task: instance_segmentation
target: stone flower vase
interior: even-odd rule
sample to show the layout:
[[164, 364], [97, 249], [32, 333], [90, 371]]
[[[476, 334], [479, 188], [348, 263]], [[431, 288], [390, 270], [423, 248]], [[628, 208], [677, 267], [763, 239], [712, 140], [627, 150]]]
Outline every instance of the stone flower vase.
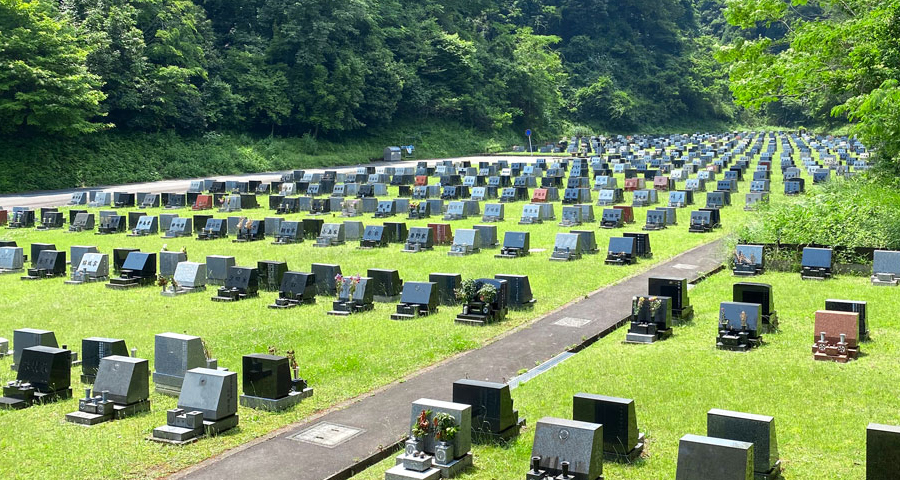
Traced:
[[424, 439], [419, 437], [410, 437], [405, 443], [405, 448], [404, 450], [406, 455], [411, 456], [415, 455], [415, 454], [424, 450]]
[[454, 460], [454, 447], [452, 443], [444, 442], [445, 441], [440, 441], [435, 443], [435, 452], [434, 456], [436, 464], [446, 465], [450, 463]]

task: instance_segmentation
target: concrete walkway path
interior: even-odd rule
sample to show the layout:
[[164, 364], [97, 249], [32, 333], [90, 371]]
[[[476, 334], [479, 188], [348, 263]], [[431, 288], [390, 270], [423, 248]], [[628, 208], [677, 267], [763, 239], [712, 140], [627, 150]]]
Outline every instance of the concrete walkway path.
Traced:
[[[313, 480], [346, 478], [390, 454], [390, 449], [408, 435], [410, 403], [420, 397], [451, 400], [452, 382], [464, 378], [507, 383], [523, 369], [530, 369], [564, 352], [578, 350], [622, 326], [630, 315], [632, 295], [647, 294], [648, 278], [652, 276], [684, 277], [691, 282], [722, 265], [721, 249], [722, 239], [695, 248], [634, 277], [592, 293], [588, 298], [569, 304], [499, 338], [489, 345], [456, 356], [414, 374], [402, 382], [397, 382], [324, 413], [286, 427], [173, 475], [175, 479], [214, 480], [225, 478], [264, 478], [268, 480]], [[295, 439], [297, 435], [317, 443]], [[539, 302], [540, 292], [535, 292]]]

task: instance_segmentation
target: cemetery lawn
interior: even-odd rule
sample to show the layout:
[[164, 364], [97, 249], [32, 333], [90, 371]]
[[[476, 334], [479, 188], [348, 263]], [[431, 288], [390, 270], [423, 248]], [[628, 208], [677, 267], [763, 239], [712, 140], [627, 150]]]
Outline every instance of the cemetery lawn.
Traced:
[[[127, 237], [122, 234], [104, 236], [59, 231], [1, 230], [0, 237], [15, 240], [27, 250], [31, 242], [53, 243], [68, 252], [71, 245], [97, 245], [102, 253], [111, 253], [114, 247], [134, 247], [153, 252], [167, 244], [169, 251], [187, 247], [189, 260], [202, 262], [207, 254], [234, 255], [238, 265], [255, 266], [257, 260], [284, 260], [292, 270], [309, 271], [311, 263], [340, 263], [344, 274], [366, 274], [367, 268], [397, 268], [405, 281], [426, 281], [430, 272], [455, 272], [466, 278], [490, 277], [497, 273], [528, 274], [538, 303], [529, 311], [511, 311], [507, 320], [481, 329], [453, 324], [458, 308], [441, 307], [439, 314], [403, 323], [388, 319], [396, 304], [376, 304], [375, 311], [346, 317], [325, 316], [332, 299], [319, 296], [317, 305], [281, 311], [267, 309], [278, 293], [261, 291], [259, 298], [233, 303], [211, 302], [215, 286], [205, 292], [171, 299], [162, 297], [158, 286], [116, 292], [98, 284], [64, 286], [62, 278], [30, 282], [19, 281], [19, 275], [0, 275], [0, 336], [11, 338], [14, 329], [29, 327], [55, 331], [58, 341], [80, 352], [80, 339], [93, 336], [122, 338], [153, 366], [154, 334], [170, 332], [202, 336], [219, 365], [240, 373], [242, 354], [264, 353], [269, 346], [296, 350], [301, 374], [315, 390], [315, 395], [287, 413], [272, 414], [239, 407], [240, 425], [222, 436], [181, 448], [146, 441], [153, 428], [165, 424], [165, 410], [176, 407], [176, 400], [151, 391], [151, 413], [86, 429], [64, 421], [65, 414], [78, 409], [75, 400], [18, 411], [0, 411], [0, 449], [6, 458], [16, 457], [16, 462], [0, 462], [0, 474], [5, 477], [153, 478], [176, 471], [339, 403], [395, 381], [457, 353], [480, 347], [499, 335], [601, 287], [620, 281], [686, 250], [727, 234], [745, 215], [742, 196], [722, 214], [725, 227], [709, 234], [688, 234], [689, 209], [680, 209], [678, 226], [650, 234], [654, 257], [626, 267], [603, 266], [609, 237], [642, 229], [646, 208], [635, 209], [636, 223], [623, 229], [599, 230], [597, 222], [580, 228], [595, 230], [600, 253], [570, 263], [548, 261], [557, 231], [566, 231], [555, 222], [526, 226], [517, 225], [524, 203], [506, 204], [506, 221], [498, 224], [500, 241], [505, 230], [530, 231], [532, 249], [547, 249], [513, 261], [492, 258], [500, 249], [488, 249], [470, 257], [448, 257], [449, 246], [417, 254], [402, 254], [397, 243], [383, 249], [357, 250], [358, 242], [331, 248], [314, 248], [309, 240], [297, 245], [274, 246], [268, 241], [236, 244], [228, 240], [201, 242], [191, 238]], [[10, 357], [0, 359], [0, 381], [14, 380]], [[72, 388], [76, 397], [83, 395], [79, 367], [73, 369]], [[479, 218], [450, 222], [454, 230], [482, 223]], [[258, 220], [275, 213], [261, 209], [243, 212]], [[442, 221], [437, 216], [429, 220], [407, 221], [409, 227]], [[351, 219], [379, 225], [383, 221], [368, 215]], [[561, 204], [555, 204], [556, 217], [561, 218]], [[187, 209], [167, 212], [191, 215]], [[268, 199], [260, 196], [260, 205], [268, 205]], [[306, 215], [296, 214], [284, 218], [299, 219]], [[594, 207], [598, 222], [602, 208]], [[164, 210], [152, 209], [149, 214], [157, 215]], [[387, 220], [406, 221], [400, 216]]]
[[[604, 462], [604, 475], [610, 479], [653, 480], [675, 477], [679, 438], [688, 433], [706, 435], [706, 411], [715, 408], [774, 416], [779, 450], [786, 479], [865, 479], [866, 426], [869, 422], [897, 425], [900, 421], [895, 392], [900, 379], [897, 363], [900, 341], [900, 300], [896, 289], [871, 286], [868, 277], [840, 277], [822, 282], [801, 281], [798, 273], [771, 273], [745, 280], [771, 284], [782, 331], [762, 336], [766, 344], [754, 351], [742, 353], [715, 350], [715, 339], [719, 301], [731, 301], [732, 284], [744, 280], [724, 271], [698, 284], [689, 294], [696, 313], [692, 322], [676, 326], [673, 338], [653, 345], [623, 344], [626, 328], [619, 329], [563, 363], [512, 391], [518, 414], [528, 421], [520, 437], [506, 445], [474, 446], [475, 468], [461, 479], [520, 479], [528, 469], [535, 422], [545, 416], [572, 418], [572, 395], [583, 392], [635, 399], [639, 429], [648, 437], [643, 458], [633, 465]], [[859, 360], [844, 364], [814, 361], [812, 355], [814, 314], [830, 298], [867, 301], [871, 341], [862, 343]], [[393, 464], [393, 456], [363, 473], [361, 479], [383, 478], [384, 471]]]

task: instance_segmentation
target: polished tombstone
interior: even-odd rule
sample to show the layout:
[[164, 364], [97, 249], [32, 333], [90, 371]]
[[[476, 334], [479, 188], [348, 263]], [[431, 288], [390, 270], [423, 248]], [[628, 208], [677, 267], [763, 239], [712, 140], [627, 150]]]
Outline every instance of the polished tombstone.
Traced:
[[317, 294], [316, 275], [312, 273], [286, 271], [283, 275], [279, 291], [279, 295], [274, 304], [269, 305], [269, 308], [278, 309], [285, 309], [294, 307], [305, 304], [313, 304], [316, 302], [315, 298]]
[[208, 276], [206, 264], [200, 263], [183, 261], [178, 263], [173, 274], [172, 279], [169, 283], [167, 288], [163, 288], [162, 295], [168, 297], [172, 297], [191, 293], [195, 293], [205, 291]]
[[603, 210], [601, 218], [600, 226], [607, 229], [620, 228], [623, 226], [623, 211], [618, 209], [610, 208]]
[[677, 319], [684, 320], [690, 319], [693, 315], [693, 308], [690, 303], [688, 292], [688, 284], [687, 279], [676, 277], [650, 277], [648, 280], [648, 294], [651, 296], [661, 296], [670, 298], [672, 307], [672, 316]]
[[462, 279], [460, 274], [452, 273], [430, 273], [428, 281], [434, 283], [438, 298], [439, 305], [444, 305], [446, 306], [459, 304], [455, 291], [462, 285]]
[[102, 235], [121, 233], [126, 231], [127, 223], [126, 217], [122, 215], [109, 215], [103, 216], [101, 211], [100, 223], [95, 234]]
[[220, 203], [219, 212], [236, 212], [242, 210], [242, 203], [240, 195], [228, 195], [230, 196], [223, 197]]
[[581, 249], [582, 245], [580, 234], [572, 233], [557, 233], [553, 251], [550, 257], [550, 261], [569, 261], [581, 259], [582, 253]]
[[900, 427], [870, 423], [866, 430], [866, 469], [865, 476], [866, 480], [895, 480], [897, 476], [897, 465], [900, 465]]
[[580, 248], [582, 254], [595, 254], [599, 252], [599, 249], [596, 240], [596, 233], [592, 230], [571, 230], [569, 233], [577, 234], [579, 236]]
[[522, 214], [519, 223], [520, 225], [535, 224], [539, 224], [544, 222], [541, 216], [540, 208], [540, 204], [528, 204], [523, 207]]
[[316, 243], [312, 246], [317, 247], [327, 247], [341, 245], [345, 243], [344, 225], [341, 223], [326, 223], [322, 225], [319, 235], [316, 238]]
[[265, 220], [255, 220], [242, 217], [236, 226], [235, 239], [231, 242], [238, 243], [260, 241], [265, 239], [266, 229], [266, 225]]
[[124, 340], [99, 337], [90, 337], [82, 340], [82, 367], [81, 382], [87, 384], [93, 384], [99, 368], [102, 358], [112, 355], [119, 355], [127, 357], [129, 353]]
[[763, 246], [759, 245], [737, 245], [735, 249], [733, 264], [733, 274], [740, 276], [751, 276], [764, 273], [765, 268], [764, 261], [764, 255]]
[[465, 256], [479, 252], [482, 246], [481, 235], [481, 231], [476, 229], [457, 229], [449, 251], [447, 256]]
[[528, 275], [497, 274], [493, 277], [497, 280], [505, 280], [507, 283], [507, 307], [514, 309], [521, 309], [533, 306], [537, 301], [533, 296]]
[[696, 233], [707, 233], [712, 231], [716, 227], [713, 217], [713, 212], [706, 210], [691, 211], [689, 232]]
[[407, 320], [427, 316], [438, 311], [438, 294], [435, 283], [431, 282], [407, 282], [403, 284], [400, 302], [396, 307], [396, 313], [391, 315], [391, 319], [396, 320]]
[[55, 250], [41, 250], [32, 268], [27, 269], [27, 275], [20, 277], [23, 280], [34, 280], [59, 277], [66, 275], [66, 252]]
[[508, 282], [504, 280], [482, 278], [475, 280], [475, 292], [479, 291], [486, 285], [492, 286], [496, 293], [492, 301], [483, 300], [477, 295], [473, 298], [464, 301], [462, 308], [462, 313], [456, 316], [455, 322], [460, 324], [478, 326], [482, 326], [505, 319], [508, 309], [507, 303], [508, 293]]
[[625, 343], [651, 343], [671, 337], [673, 332], [672, 325], [672, 298], [660, 296], [634, 296], [632, 302], [632, 314], [629, 330], [626, 335]]
[[274, 245], [280, 245], [296, 243], [302, 243], [304, 235], [302, 223], [298, 221], [281, 221], [275, 237], [275, 241], [271, 243]]
[[867, 308], [867, 302], [863, 301], [842, 300], [832, 299], [825, 300], [825, 310], [834, 311], [859, 313], [859, 341], [866, 341], [869, 337], [869, 332], [866, 312]]
[[746, 442], [687, 434], [680, 439], [679, 444], [676, 474], [675, 480], [752, 480], [754, 472], [754, 444]]
[[778, 318], [775, 309], [771, 285], [762, 283], [742, 282], [733, 284], [733, 301], [736, 302], [760, 304], [762, 325], [761, 331], [766, 332], [774, 332], [778, 330]]
[[745, 442], [753, 444], [754, 480], [773, 480], [780, 478], [781, 466], [778, 449], [774, 418], [770, 416], [759, 415], [716, 409], [712, 409], [707, 414], [707, 436], [710, 437]]
[[875, 250], [873, 256], [873, 266], [871, 279], [872, 285], [885, 286], [897, 286], [900, 282], [900, 252], [896, 251]]
[[57, 250], [55, 244], [35, 243], [30, 244], [30, 261], [32, 265], [36, 264], [39, 258], [41, 251], [46, 250]]
[[421, 420], [432, 424], [436, 415], [446, 415], [458, 430], [452, 440], [443, 441], [437, 436], [434, 428], [430, 428], [428, 433], [422, 437], [411, 436], [405, 443], [403, 452], [396, 458], [396, 465], [386, 472], [384, 480], [395, 480], [418, 479], [437, 480], [443, 478], [452, 478], [473, 465], [473, 456], [471, 452], [472, 435], [472, 409], [471, 405], [420, 398], [412, 403], [410, 422], [411, 427]]
[[762, 344], [761, 305], [756, 303], [722, 302], [720, 306], [718, 326], [717, 348], [732, 351], [747, 351]]
[[236, 265], [234, 256], [227, 256], [211, 255], [206, 257], [207, 284], [220, 286], [225, 284], [225, 282], [228, 278], [228, 270]]
[[106, 285], [107, 288], [116, 289], [120, 290], [150, 285], [156, 281], [157, 276], [156, 253], [129, 252], [122, 266], [119, 277], [113, 278]]
[[[204, 225], [198, 233], [197, 238], [199, 240], [211, 240], [228, 238], [228, 223], [229, 219], [224, 219], [208, 218]], [[236, 227], [237, 223], [235, 223], [235, 233], [236, 231]]]
[[561, 222], [557, 225], [564, 227], [578, 226], [582, 224], [582, 209], [577, 206], [564, 206], [562, 209]]
[[131, 248], [113, 248], [112, 261], [113, 272], [116, 274], [120, 274], [123, 266], [129, 254], [133, 252], [139, 252], [139, 249]]
[[504, 220], [505, 214], [505, 204], [486, 204], [484, 209], [484, 213], [482, 219], [483, 222], [500, 222]]
[[154, 429], [151, 440], [174, 444], [184, 444], [194, 441], [205, 434], [212, 435], [219, 434], [238, 425], [237, 406], [238, 402], [237, 373], [203, 368], [195, 368], [186, 372], [181, 392], [178, 400], [177, 409], [167, 410], [167, 424]]
[[342, 271], [340, 265], [328, 264], [324, 264], [312, 263], [311, 270], [315, 278], [317, 291], [317, 295], [334, 296], [337, 292], [337, 277], [341, 276]]
[[412, 227], [409, 231], [406, 242], [402, 251], [408, 253], [416, 253], [425, 250], [432, 250], [434, 245], [434, 233], [432, 229], [427, 227]]
[[200, 367], [213, 369], [217, 367], [217, 359], [208, 359], [205, 345], [200, 337], [173, 333], [155, 334], [154, 364], [155, 370], [152, 375], [156, 391], [171, 396], [179, 395], [186, 372], [192, 369]]
[[212, 301], [221, 302], [232, 302], [254, 297], [258, 297], [259, 279], [257, 268], [232, 266], [228, 268], [228, 274], [224, 285], [217, 290], [217, 295], [211, 298]]
[[58, 229], [63, 227], [64, 219], [62, 212], [50, 211], [52, 212], [42, 212], [41, 221], [40, 220], [41, 225], [36, 230], [41, 230]]
[[264, 291], [279, 291], [284, 274], [289, 270], [286, 262], [272, 261], [257, 261], [258, 281], [259, 288]]
[[531, 456], [532, 460], [532, 470], [525, 476], [529, 480], [551, 479], [582, 480], [603, 480], [603, 425], [580, 421], [549, 417], [543, 417], [536, 424]]
[[360, 312], [371, 311], [374, 307], [374, 300], [373, 289], [369, 286], [373, 280], [367, 277], [340, 277], [339, 283], [339, 287], [336, 300], [332, 302], [332, 310], [327, 312], [328, 315], [345, 316]]
[[805, 280], [823, 280], [832, 277], [832, 248], [817, 248], [807, 247], [803, 249], [801, 264], [801, 278]]
[[[161, 198], [160, 194], [144, 193], [139, 193], [137, 201], [138, 207], [142, 209], [147, 208], [159, 208], [161, 203]], [[170, 193], [165, 195], [171, 195]]]
[[634, 238], [635, 242], [634, 249], [634, 254], [636, 257], [647, 258], [652, 258], [652, 249], [650, 243], [650, 238], [649, 234], [643, 233], [625, 232], [627, 233], [623, 233], [623, 237], [630, 238]]
[[667, 228], [666, 210], [648, 210], [646, 214], [646, 223], [642, 230], [649, 231], [653, 231], [665, 229]]
[[389, 269], [373, 269], [371, 268], [367, 270], [367, 275], [370, 279], [368, 286], [372, 293], [374, 302], [385, 303], [392, 303], [400, 300], [403, 283], [397, 270]]
[[388, 246], [390, 239], [389, 231], [386, 231], [385, 227], [380, 225], [370, 225], [365, 227], [359, 248], [362, 249], [383, 248]]
[[0, 247], [0, 274], [8, 274], [21, 273], [24, 269], [24, 262], [23, 247]]
[[467, 217], [466, 208], [466, 204], [461, 201], [451, 201], [448, 205], [446, 214], [442, 217], [444, 221], [448, 221], [466, 219]]
[[90, 387], [85, 389], [85, 397], [79, 400], [79, 410], [66, 415], [66, 421], [89, 426], [116, 419], [122, 419], [143, 412], [150, 412], [149, 389], [149, 373], [148, 360], [116, 354], [106, 356], [99, 360], [92, 396]]
[[607, 252], [607, 256], [605, 260], [605, 264], [610, 265], [628, 265], [636, 263], [637, 259], [636, 254], [636, 246], [637, 240], [633, 237], [610, 237]]
[[644, 435], [638, 431], [635, 401], [631, 399], [584, 393], [578, 393], [573, 396], [573, 420], [593, 424], [599, 424], [603, 426], [603, 455], [606, 460], [615, 461], [633, 462], [639, 458], [644, 448]]
[[170, 251], [165, 250], [158, 253], [159, 263], [158, 274], [163, 277], [169, 278], [173, 276], [178, 264], [187, 260], [187, 256], [186, 252]]
[[240, 397], [240, 405], [245, 407], [269, 411], [281, 411], [291, 407], [313, 394], [313, 389], [308, 387], [307, 381], [299, 377], [299, 368], [292, 369], [289, 357], [265, 354], [251, 354], [242, 356], [242, 375], [243, 393]]
[[154, 235], [158, 233], [159, 229], [158, 220], [156, 216], [150, 216], [144, 215], [139, 218], [137, 223], [128, 236], [136, 237], [141, 236]]
[[71, 381], [72, 351], [48, 346], [33, 346], [21, 349], [16, 345], [15, 355], [19, 356], [16, 380], [7, 383], [3, 388], [3, 395], [0, 399], [0, 409], [21, 409], [29, 407], [35, 404], [43, 404], [72, 398]]
[[356, 241], [361, 240], [365, 231], [365, 227], [361, 221], [351, 221], [345, 220], [343, 222], [345, 234], [345, 241]]
[[842, 363], [857, 359], [859, 354], [859, 314], [854, 312], [848, 312], [821, 310], [815, 313], [815, 342], [812, 349], [815, 360], [827, 360]]
[[495, 255], [495, 258], [517, 258], [529, 255], [530, 245], [530, 232], [520, 232], [508, 231], [504, 233], [504, 238], [500, 253]]
[[509, 386], [506, 384], [466, 379], [462, 379], [453, 382], [452, 401], [458, 404], [471, 405], [471, 410], [472, 437], [473, 441], [481, 441], [488, 443], [499, 440], [508, 440], [518, 435], [521, 428], [525, 424], [525, 420], [519, 418], [518, 411], [514, 409]]
[[13, 362], [10, 367], [13, 371], [17, 370], [21, 360], [22, 352], [27, 348], [37, 346], [44, 346], [57, 348], [58, 344], [54, 332], [45, 330], [26, 328], [14, 330], [13, 335]]
[[94, 214], [84, 213], [77, 213], [74, 218], [70, 223], [69, 231], [73, 232], [92, 231], [95, 226], [95, 218]]
[[35, 219], [35, 212], [32, 210], [16, 210], [20, 207], [14, 207], [11, 215], [8, 219], [7, 227], [10, 229], [27, 228], [34, 227]]

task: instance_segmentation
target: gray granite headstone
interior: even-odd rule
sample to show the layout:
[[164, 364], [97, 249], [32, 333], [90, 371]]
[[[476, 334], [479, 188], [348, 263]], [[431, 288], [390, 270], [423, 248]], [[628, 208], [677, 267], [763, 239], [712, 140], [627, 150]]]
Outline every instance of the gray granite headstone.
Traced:
[[204, 420], [215, 421], [228, 417], [237, 413], [238, 396], [237, 373], [205, 368], [194, 368], [186, 372], [179, 397], [177, 407], [186, 411], [199, 411], [203, 413]]
[[196, 336], [172, 333], [164, 333], [155, 335], [155, 348], [154, 352], [155, 368], [153, 375], [154, 383], [177, 390], [181, 388], [185, 373], [189, 370], [195, 368], [204, 368], [208, 366], [201, 338]]
[[232, 216], [227, 218], [227, 235], [237, 235], [237, 227], [240, 222], [242, 217], [236, 217]]
[[178, 263], [187, 261], [187, 257], [186, 253], [174, 251], [161, 251], [159, 254], [159, 275], [166, 277], [170, 277], [174, 275]]
[[178, 214], [169, 214], [163, 213], [159, 215], [159, 229], [162, 231], [167, 231], [170, 229], [171, 225], [173, 219], [178, 217]]
[[178, 263], [174, 273], [174, 279], [177, 284], [183, 287], [192, 288], [201, 287], [206, 285], [207, 273], [206, 264], [202, 263], [190, 262], [185, 261]]
[[343, 221], [344, 229], [345, 241], [356, 241], [361, 239], [364, 228], [363, 223], [358, 221]]
[[[471, 405], [421, 398], [412, 403], [411, 415], [409, 425], [412, 426], [423, 410], [430, 411], [429, 422], [437, 413], [447, 413], [453, 417], [459, 429], [453, 441], [454, 453], [455, 458], [461, 458], [471, 451]], [[434, 434], [432, 433], [424, 438], [425, 445], [423, 450], [427, 453], [433, 454], [435, 443]]]
[[21, 359], [22, 353], [26, 348], [37, 346], [44, 346], [57, 348], [58, 344], [54, 332], [40, 329], [22, 328], [13, 331], [13, 344], [14, 350], [13, 359], [13, 363], [18, 365]]
[[223, 286], [228, 277], [228, 268], [236, 266], [235, 259], [233, 256], [225, 256], [211, 255], [206, 257], [207, 273], [207, 279], [210, 284]]
[[551, 417], [545, 417], [537, 421], [531, 456], [540, 458], [540, 465], [542, 469], [561, 472], [561, 462], [569, 462], [569, 474], [584, 480], [595, 480], [602, 475], [603, 461], [603, 425]]
[[707, 436], [752, 443], [754, 444], [754, 470], [759, 473], [765, 473], [774, 469], [779, 459], [774, 418], [770, 416], [759, 415], [715, 409], [711, 409], [707, 415]]
[[677, 459], [676, 480], [752, 480], [754, 475], [753, 469], [754, 461], [754, 449], [752, 443], [687, 434], [680, 439]]
[[0, 247], [0, 269], [19, 270], [24, 267], [24, 262], [23, 260], [24, 256], [22, 247]]
[[891, 251], [877, 250], [874, 252], [873, 263], [873, 274], [892, 274], [900, 278], [900, 251]]
[[99, 253], [98, 247], [94, 246], [70, 246], [70, 264], [75, 267], [79, 266], [82, 258], [84, 254], [89, 253]]
[[109, 258], [108, 254], [92, 253], [85, 253], [82, 257], [80, 262], [77, 267], [86, 277], [93, 278], [109, 277]]
[[280, 227], [281, 223], [284, 219], [281, 217], [267, 217], [264, 219], [265, 227], [265, 232], [272, 232], [273, 234], [280, 231]]
[[453, 244], [456, 245], [470, 246], [473, 250], [481, 248], [481, 232], [476, 229], [456, 229]]
[[101, 358], [93, 389], [96, 395], [104, 391], [108, 391], [108, 399], [116, 403], [128, 405], [145, 400], [149, 397], [149, 362], [145, 359], [114, 355]]

